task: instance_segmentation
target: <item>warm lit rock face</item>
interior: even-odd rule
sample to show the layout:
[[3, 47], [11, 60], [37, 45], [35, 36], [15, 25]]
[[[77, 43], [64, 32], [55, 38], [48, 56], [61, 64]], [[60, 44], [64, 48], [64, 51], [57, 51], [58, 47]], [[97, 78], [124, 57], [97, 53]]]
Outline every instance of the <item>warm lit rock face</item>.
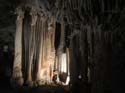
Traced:
[[[57, 58], [59, 59], [57, 62], [56, 57], [58, 54], [57, 52], [56, 54], [55, 43], [55, 36], [56, 20], [54, 16], [49, 17], [42, 14], [36, 11], [38, 10], [33, 7], [32, 7], [29, 9], [24, 9], [20, 7], [17, 10], [17, 22], [15, 44], [15, 54], [13, 70], [13, 81], [17, 84], [23, 86], [21, 85], [26, 84], [30, 86], [42, 85], [49, 84], [47, 85], [53, 84], [53, 77], [55, 76], [54, 71], [55, 71], [58, 73], [56, 79], [57, 83], [58, 83], [62, 84], [59, 79], [57, 80], [59, 73], [61, 74], [63, 73], [67, 75], [69, 75], [68, 69], [69, 63], [69, 55], [68, 51], [65, 53], [63, 53], [63, 49], [64, 45], [62, 45], [64, 41], [64, 31], [62, 28], [61, 33], [61, 41], [59, 49], [60, 56]], [[66, 85], [67, 85], [70, 79], [68, 78]], [[54, 66], [57, 65], [57, 67]], [[63, 83], [64, 85], [66, 84], [64, 83]], [[60, 66], [60, 70], [59, 68]]]
[[[45, 28], [45, 29], [41, 37], [41, 38], [43, 37], [42, 41], [43, 39], [43, 41], [40, 48], [41, 48], [40, 50], [39, 61], [41, 64], [41, 68], [40, 66], [39, 73], [41, 74], [37, 74], [41, 76], [38, 76], [38, 78], [45, 83], [49, 83], [52, 82], [52, 75], [54, 67], [55, 53], [54, 43], [55, 31], [55, 19], [53, 18], [52, 17], [49, 21], [46, 17], [45, 19], [45, 25], [42, 26]], [[48, 21], [49, 23], [46, 22]]]
[[[43, 80], [46, 82], [44, 83], [51, 82], [52, 77], [52, 73], [54, 65], [55, 53], [54, 43], [55, 31], [55, 18], [53, 17], [48, 17], [37, 14], [35, 10], [33, 9], [29, 10], [30, 14], [28, 14], [20, 8], [20, 9], [17, 10], [18, 14], [17, 19], [17, 26], [15, 42], [15, 57], [13, 69], [13, 77], [14, 79], [18, 78], [17, 84], [22, 85], [24, 80], [27, 84], [32, 85], [33, 81], [39, 80]], [[31, 18], [28, 18], [29, 17]]]

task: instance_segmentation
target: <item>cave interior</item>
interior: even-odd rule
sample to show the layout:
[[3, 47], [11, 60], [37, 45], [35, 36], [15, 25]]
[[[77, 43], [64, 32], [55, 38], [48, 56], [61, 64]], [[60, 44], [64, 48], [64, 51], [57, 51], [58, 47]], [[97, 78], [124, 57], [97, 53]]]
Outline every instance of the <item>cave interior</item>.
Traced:
[[125, 4], [124, 0], [10, 0], [1, 0], [0, 3], [0, 92], [17, 93], [21, 92], [24, 93], [113, 93], [124, 93], [122, 86], [124, 80], [123, 71], [123, 65], [122, 65], [125, 61], [125, 22]]

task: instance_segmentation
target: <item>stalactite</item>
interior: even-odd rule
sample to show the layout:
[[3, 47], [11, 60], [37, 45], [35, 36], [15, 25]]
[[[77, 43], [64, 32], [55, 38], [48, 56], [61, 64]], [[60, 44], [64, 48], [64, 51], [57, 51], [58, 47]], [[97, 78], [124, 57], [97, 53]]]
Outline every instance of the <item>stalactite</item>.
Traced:
[[105, 8], [104, 4], [105, 6], [104, 1], [105, 0], [101, 0], [101, 6], [102, 4], [101, 11], [104, 12]]
[[77, 9], [77, 1], [79, 0], [73, 0], [74, 8], [75, 9]]
[[73, 0], [70, 0], [71, 4], [72, 11], [74, 9], [74, 5]]
[[86, 3], [86, 10], [89, 14], [89, 0], [84, 0], [86, 1], [85, 5]]
[[88, 12], [87, 11], [87, 7], [86, 0], [84, 0], [83, 5], [84, 3], [84, 11]]
[[69, 7], [70, 11], [72, 6], [71, 5], [71, 0], [68, 0], [68, 2], [70, 9]]

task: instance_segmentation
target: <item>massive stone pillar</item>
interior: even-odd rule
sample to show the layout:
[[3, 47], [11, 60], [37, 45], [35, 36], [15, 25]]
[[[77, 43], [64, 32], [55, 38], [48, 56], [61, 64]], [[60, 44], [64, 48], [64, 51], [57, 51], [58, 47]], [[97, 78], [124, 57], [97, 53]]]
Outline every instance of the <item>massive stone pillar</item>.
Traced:
[[55, 32], [56, 24], [55, 26], [56, 22], [56, 21], [54, 17], [53, 16], [50, 20], [48, 27], [48, 40], [49, 44], [46, 46], [50, 46], [48, 47], [48, 51], [50, 48], [50, 52], [48, 56], [48, 62], [50, 69], [50, 82], [52, 82], [53, 71], [54, 69], [55, 55]]
[[22, 70], [22, 31], [23, 25], [22, 27], [23, 24], [24, 12], [20, 7], [18, 8], [17, 9], [17, 15], [16, 28], [15, 43], [15, 54], [14, 61], [13, 70], [13, 74], [12, 78], [15, 80], [18, 85], [23, 85], [23, 81]]
[[[40, 50], [39, 50], [39, 54], [38, 55], [40, 56], [38, 57], [38, 64], [37, 64], [37, 75], [36, 75], [36, 81], [40, 81], [41, 78], [41, 70], [42, 69], [41, 66], [42, 66], [42, 62], [43, 60], [42, 59], [43, 59], [42, 53], [43, 53], [43, 49], [42, 46], [43, 46], [43, 36], [41, 36], [44, 33], [42, 32], [42, 28], [43, 28], [43, 22], [45, 21], [43, 20], [44, 18], [43, 17], [40, 17], [40, 22], [39, 22], [40, 28], [39, 29], [41, 31], [41, 34], [40, 35], [41, 37], [40, 37]], [[47, 19], [45, 18], [45, 19]]]
[[[27, 72], [26, 77], [26, 84], [27, 84], [31, 86], [33, 85], [34, 78], [36, 74], [32, 73], [35, 71], [35, 67], [34, 65], [38, 62], [34, 62], [37, 61], [36, 51], [38, 50], [39, 50], [39, 46], [38, 45], [39, 41], [36, 41], [36, 36], [37, 38], [40, 37], [36, 34], [39, 33], [39, 29], [37, 20], [40, 20], [38, 19], [37, 10], [33, 7], [30, 8], [32, 9], [28, 12], [31, 13], [27, 15], [30, 15], [24, 19], [28, 19], [28, 17], [30, 17], [29, 20], [30, 18], [29, 22], [28, 22], [24, 24], [25, 26], [26, 24], [24, 31], [27, 31], [23, 33], [26, 34], [27, 33], [27, 36], [25, 34], [25, 37], [23, 38], [26, 39], [27, 39], [27, 41], [27, 42], [24, 40], [25, 41], [25, 47], [26, 45], [26, 42], [27, 44], [27, 46], [29, 47], [25, 48], [25, 50], [27, 53], [28, 54], [24, 54], [28, 57], [26, 58], [25, 56], [25, 59], [28, 59], [28, 60], [24, 62], [27, 64], [26, 69]], [[26, 26], [30, 26], [28, 27], [26, 27]], [[38, 53], [37, 53], [38, 55], [40, 54]], [[26, 37], [29, 37], [27, 38], [29, 39], [26, 38]], [[37, 50], [36, 49], [37, 47]]]
[[42, 27], [41, 32], [41, 36], [40, 40], [41, 38], [40, 45], [41, 43], [40, 47], [40, 51], [38, 65], [39, 63], [38, 67], [37, 80], [43, 81], [40, 83], [44, 83], [42, 84], [46, 83], [50, 84], [52, 81], [53, 72], [55, 59], [55, 44], [54, 46], [55, 40], [55, 22], [56, 22], [54, 17], [50, 17], [50, 18], [43, 16], [42, 18], [41, 16], [41, 21], [42, 25], [41, 25]]

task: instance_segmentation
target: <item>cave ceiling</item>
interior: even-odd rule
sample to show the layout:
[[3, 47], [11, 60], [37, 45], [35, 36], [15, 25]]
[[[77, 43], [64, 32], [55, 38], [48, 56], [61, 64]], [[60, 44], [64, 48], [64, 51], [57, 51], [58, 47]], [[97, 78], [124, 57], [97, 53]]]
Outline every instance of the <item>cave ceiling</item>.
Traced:
[[[6, 31], [7, 32], [13, 34], [15, 30], [16, 11], [16, 8], [21, 5], [28, 6], [33, 6], [39, 9], [37, 10], [48, 16], [55, 15], [58, 23], [59, 22], [60, 22], [62, 15], [64, 19], [66, 25], [70, 25], [70, 28], [76, 29], [80, 29], [80, 25], [89, 24], [95, 24], [100, 25], [105, 31], [105, 28], [109, 30], [113, 30], [117, 28], [123, 28], [125, 17], [125, 5], [124, 0], [0, 0], [0, 25], [0, 32], [3, 37], [2, 32]], [[7, 30], [6, 29], [7, 28], [11, 27], [11, 31]], [[0, 43], [2, 39], [3, 40], [0, 35]], [[5, 30], [1, 30], [2, 29], [4, 29]], [[6, 35], [5, 36], [6, 38]]]
[[124, 13], [124, 0], [111, 0], [113, 1], [107, 0], [10, 0], [0, 0], [0, 27], [9, 25], [13, 24], [15, 19], [14, 20], [15, 11], [16, 7], [22, 4], [25, 5], [30, 5], [35, 7], [39, 7], [41, 11], [48, 15], [56, 15], [58, 20], [59, 19], [60, 19], [62, 13], [61, 13], [63, 10], [63, 15], [65, 19], [66, 22], [70, 24], [81, 24], [81, 22], [89, 22], [96, 17], [98, 18], [99, 22], [98, 24], [103, 24], [108, 22], [109, 21], [113, 23], [119, 18], [119, 14]]

